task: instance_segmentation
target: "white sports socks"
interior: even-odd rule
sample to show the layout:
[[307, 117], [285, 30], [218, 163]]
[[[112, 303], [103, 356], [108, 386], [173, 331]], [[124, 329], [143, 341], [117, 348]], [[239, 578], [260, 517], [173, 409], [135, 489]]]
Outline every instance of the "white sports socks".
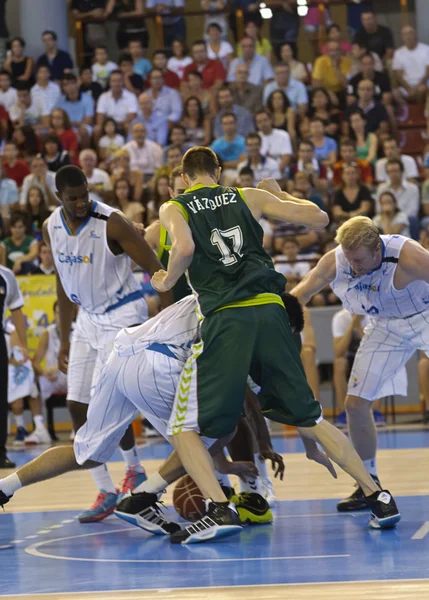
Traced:
[[103, 490], [109, 493], [116, 493], [117, 491], [109, 473], [107, 466], [103, 464], [90, 470], [91, 473], [99, 490], [99, 491]]

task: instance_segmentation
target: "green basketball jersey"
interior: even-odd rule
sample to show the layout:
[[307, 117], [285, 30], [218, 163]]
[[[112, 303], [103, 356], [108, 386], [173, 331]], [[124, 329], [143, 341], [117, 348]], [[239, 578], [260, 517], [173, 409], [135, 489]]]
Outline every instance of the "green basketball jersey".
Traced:
[[197, 294], [202, 315], [206, 316], [219, 309], [232, 305], [260, 304], [281, 301], [277, 296], [284, 292], [286, 281], [283, 275], [276, 272], [271, 259], [263, 248], [263, 230], [253, 216], [244, 199], [242, 190], [218, 185], [208, 186], [196, 185], [171, 201], [179, 206], [192, 232], [195, 248], [193, 259], [188, 271], [188, 279], [191, 287]]
[[[177, 282], [173, 287], [171, 291], [172, 291], [174, 302], [177, 302], [185, 297], [191, 295], [192, 291], [189, 287], [185, 275], [182, 275]], [[163, 247], [161, 247], [159, 252], [158, 257], [162, 265], [167, 269], [168, 265], [169, 256], [169, 252]]]

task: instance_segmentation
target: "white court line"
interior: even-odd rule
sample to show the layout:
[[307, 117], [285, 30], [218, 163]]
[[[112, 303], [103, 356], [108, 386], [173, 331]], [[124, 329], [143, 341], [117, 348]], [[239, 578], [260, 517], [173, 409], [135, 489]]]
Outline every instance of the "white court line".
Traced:
[[425, 537], [429, 532], [429, 521], [426, 521], [416, 532], [412, 537], [411, 539], [413, 540], [417, 540], [424, 539]]

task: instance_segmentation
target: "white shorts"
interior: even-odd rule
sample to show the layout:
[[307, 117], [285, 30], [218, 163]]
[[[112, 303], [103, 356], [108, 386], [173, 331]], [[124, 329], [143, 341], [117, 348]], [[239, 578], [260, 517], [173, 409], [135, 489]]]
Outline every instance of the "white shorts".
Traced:
[[[167, 425], [173, 409], [176, 388], [182, 372], [183, 363], [170, 355], [168, 350], [164, 353], [147, 349], [131, 356], [118, 356], [115, 352], [111, 353], [103, 369], [90, 403], [86, 422], [76, 434], [74, 444], [76, 460], [80, 465], [89, 460], [105, 464], [117, 447], [130, 423], [140, 414], [147, 418], [159, 433], [167, 439]], [[204, 444], [209, 448], [215, 440], [202, 438]]]
[[9, 364], [8, 373], [8, 403], [10, 404], [20, 399], [30, 396], [34, 398], [38, 398], [38, 392], [35, 380], [34, 372], [30, 359], [24, 365], [16, 366]]
[[148, 319], [147, 303], [141, 299], [120, 307], [110, 312], [101, 315], [91, 314], [82, 309], [79, 310], [75, 328], [72, 334], [67, 377], [67, 400], [88, 404], [91, 396], [91, 392], [99, 377], [102, 367], [106, 362], [112, 349], [115, 338], [118, 332], [123, 328], [143, 323]]
[[44, 376], [39, 376], [39, 383], [41, 398], [44, 403], [48, 399], [53, 395], [60, 395], [67, 394], [67, 376], [59, 370], [57, 377], [55, 381], [51, 381]]
[[391, 395], [407, 396], [407, 377], [405, 366], [416, 350], [421, 350], [425, 353], [429, 353], [429, 311], [404, 319], [391, 319], [373, 318], [364, 331], [364, 335], [355, 358], [348, 386], [348, 394], [372, 401]]

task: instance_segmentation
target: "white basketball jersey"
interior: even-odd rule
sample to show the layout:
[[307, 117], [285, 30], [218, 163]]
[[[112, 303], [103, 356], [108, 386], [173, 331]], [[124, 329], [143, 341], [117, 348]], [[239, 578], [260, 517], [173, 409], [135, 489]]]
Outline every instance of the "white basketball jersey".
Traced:
[[92, 213], [73, 236], [62, 214], [62, 208], [58, 207], [48, 219], [48, 228], [55, 265], [65, 292], [69, 299], [90, 313], [102, 314], [143, 296], [142, 290], [132, 274], [129, 257], [125, 253], [115, 256], [108, 246], [106, 232], [108, 217], [117, 210], [99, 202], [92, 205]]
[[415, 281], [402, 290], [397, 290], [394, 286], [394, 277], [401, 250], [409, 238], [398, 235], [381, 235], [382, 245], [382, 261], [380, 267], [361, 277], [354, 277], [350, 266], [340, 246], [336, 248], [336, 278], [331, 284], [332, 289], [347, 310], [354, 314], [367, 314], [373, 317], [390, 318], [405, 318], [429, 310], [429, 284], [422, 281]]
[[128, 356], [136, 354], [154, 345], [154, 350], [157, 344], [168, 345], [171, 349], [176, 358], [185, 362], [189, 355], [191, 346], [197, 339], [199, 335], [199, 323], [196, 311], [196, 301], [194, 296], [188, 296], [163, 310], [159, 314], [142, 325], [124, 329], [116, 336], [114, 347], [116, 353], [120, 356]]
[[47, 331], [49, 336], [48, 347], [45, 356], [46, 368], [54, 367], [58, 367], [58, 357], [61, 343], [60, 341], [59, 332], [56, 324], [54, 323], [48, 326]]

